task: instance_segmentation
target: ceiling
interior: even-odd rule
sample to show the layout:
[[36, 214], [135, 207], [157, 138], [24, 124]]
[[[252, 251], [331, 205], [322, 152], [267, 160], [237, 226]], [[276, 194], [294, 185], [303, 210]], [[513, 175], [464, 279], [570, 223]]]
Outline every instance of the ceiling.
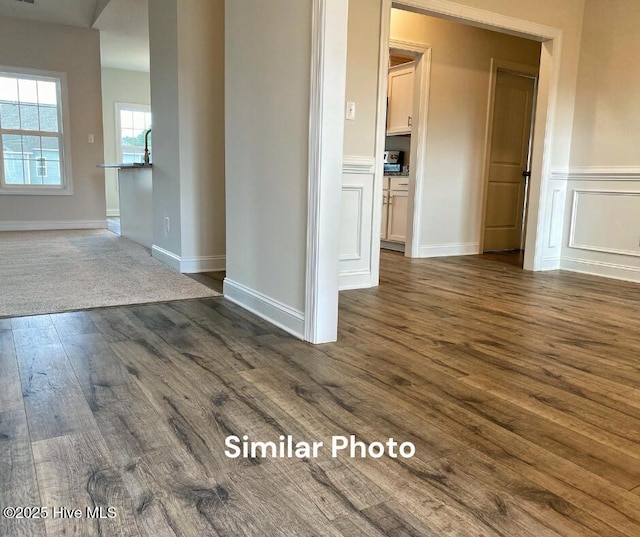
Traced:
[[102, 67], [149, 72], [149, 39], [148, 0], [110, 0], [93, 25], [93, 27], [101, 31], [101, 45]]
[[101, 62], [103, 67], [149, 72], [149, 40], [148, 17], [148, 0], [35, 0], [34, 4], [12, 0], [0, 0], [0, 16], [14, 17], [58, 24], [63, 24], [100, 30], [101, 50]]

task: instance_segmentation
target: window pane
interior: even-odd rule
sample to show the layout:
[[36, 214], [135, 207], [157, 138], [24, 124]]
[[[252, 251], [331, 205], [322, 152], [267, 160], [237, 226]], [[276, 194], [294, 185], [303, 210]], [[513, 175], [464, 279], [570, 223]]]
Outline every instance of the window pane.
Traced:
[[18, 81], [19, 99], [21, 103], [32, 103], [37, 104], [38, 100], [37, 93], [37, 84], [35, 80], [19, 79]]
[[15, 185], [19, 185], [24, 184], [23, 171], [23, 161], [21, 160], [7, 159], [5, 154], [4, 166], [5, 180], [6, 184]]
[[133, 128], [133, 113], [129, 111], [123, 110], [121, 112], [121, 127], [124, 129], [129, 129]]
[[0, 126], [5, 129], [20, 129], [20, 117], [19, 106], [18, 104], [10, 103], [0, 102]]
[[43, 179], [44, 184], [49, 185], [56, 185], [58, 186], [62, 184], [61, 179], [60, 166], [60, 162], [56, 161], [46, 160], [46, 175]]
[[145, 113], [143, 112], [134, 112], [133, 115], [133, 126], [136, 131], [144, 131], [146, 127], [145, 122]]
[[55, 82], [41, 81], [37, 81], [38, 101], [41, 105], [57, 105], [57, 86]]
[[41, 145], [40, 137], [34, 136], [22, 136], [22, 143], [24, 159], [32, 160], [39, 156]]
[[20, 135], [3, 135], [2, 139], [3, 147], [3, 152], [5, 160], [8, 159], [22, 159], [22, 140]]
[[20, 124], [22, 130], [39, 130], [38, 107], [34, 105], [28, 105], [20, 104]]
[[0, 101], [17, 102], [18, 100], [18, 87], [16, 78], [4, 77], [0, 77]]
[[40, 130], [47, 132], [58, 132], [58, 111], [56, 107], [48, 106], [39, 106], [40, 126]]

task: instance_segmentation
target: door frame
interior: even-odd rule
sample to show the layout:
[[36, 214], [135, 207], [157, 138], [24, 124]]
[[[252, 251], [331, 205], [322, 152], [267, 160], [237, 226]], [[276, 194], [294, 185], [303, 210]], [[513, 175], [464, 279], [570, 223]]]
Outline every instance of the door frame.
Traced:
[[[344, 99], [346, 68], [348, 0], [312, 0], [312, 23], [309, 143], [310, 148], [307, 217], [306, 296], [304, 318], [304, 339], [316, 343], [336, 340], [338, 322], [340, 217], [341, 177], [343, 155]], [[539, 270], [544, 269], [542, 235], [547, 218], [548, 179], [551, 171], [551, 157], [557, 93], [560, 79], [560, 56], [562, 45], [562, 30], [447, 0], [381, 0], [381, 40], [387, 52], [379, 54], [381, 66], [389, 48], [391, 10], [393, 6], [542, 42], [539, 84], [535, 126], [540, 135], [534, 138], [526, 251], [524, 269]], [[379, 108], [377, 121], [376, 172], [382, 173], [384, 142], [380, 144], [385, 122], [384, 111]], [[380, 248], [372, 252], [372, 285], [378, 285]], [[376, 231], [381, 225], [381, 198], [374, 201], [372, 230]], [[372, 245], [380, 242], [373, 240]]]
[[[378, 162], [382, 162], [386, 141], [386, 113], [388, 86], [388, 67], [390, 50], [413, 54], [415, 61], [415, 68], [413, 102], [413, 116], [411, 140], [409, 185], [405, 250], [405, 257], [417, 257], [419, 251], [422, 209], [421, 205], [425, 164], [427, 151], [427, 135], [432, 53], [431, 45], [395, 39], [390, 37], [390, 9], [389, 20], [385, 26], [389, 31], [381, 36], [380, 45], [380, 67], [378, 85], [378, 105], [379, 121], [377, 133], [377, 150]], [[372, 285], [377, 286], [379, 281], [380, 237], [376, 235], [377, 245], [372, 243], [372, 258]], [[382, 199], [382, 191], [384, 174], [382, 166], [378, 166], [374, 180], [375, 199]], [[374, 213], [373, 230], [381, 228], [381, 216], [376, 222]]]
[[[389, 49], [391, 11], [392, 7], [441, 18], [490, 30], [542, 42], [534, 125], [539, 136], [534, 137], [532, 150], [531, 169], [532, 173], [529, 185], [529, 202], [524, 263], [524, 268], [530, 270], [544, 270], [543, 258], [544, 248], [542, 237], [547, 217], [547, 186], [551, 168], [552, 139], [559, 82], [560, 60], [562, 45], [562, 30], [552, 27], [461, 4], [450, 0], [382, 0], [380, 64], [386, 71], [385, 56]], [[376, 155], [377, 162], [382, 162], [384, 147], [379, 142], [385, 123], [384, 109], [378, 108], [378, 140]], [[375, 276], [372, 269], [372, 285], [377, 285], [380, 253], [379, 249], [372, 251], [372, 266], [376, 267]], [[411, 253], [419, 257], [419, 240], [420, 230], [412, 236]], [[380, 213], [374, 205], [373, 230], [381, 225]], [[413, 221], [413, 226], [420, 222], [421, 215]], [[386, 79], [382, 87], [386, 88]]]
[[[492, 147], [493, 125], [495, 109], [495, 94], [497, 79], [499, 71], [512, 73], [521, 76], [535, 79], [535, 84], [532, 114], [532, 124], [529, 143], [529, 163], [532, 159], [533, 141], [535, 126], [535, 118], [538, 87], [539, 71], [538, 67], [496, 58], [492, 58], [491, 63], [490, 83], [485, 140], [485, 147], [483, 168], [481, 217], [478, 243], [480, 255], [484, 252], [484, 241], [488, 195], [490, 164]], [[526, 246], [527, 227], [525, 219], [525, 225], [522, 232], [521, 245]], [[523, 201], [525, 205], [524, 210], [527, 211], [528, 199], [528, 192]], [[530, 190], [531, 177], [527, 190]]]

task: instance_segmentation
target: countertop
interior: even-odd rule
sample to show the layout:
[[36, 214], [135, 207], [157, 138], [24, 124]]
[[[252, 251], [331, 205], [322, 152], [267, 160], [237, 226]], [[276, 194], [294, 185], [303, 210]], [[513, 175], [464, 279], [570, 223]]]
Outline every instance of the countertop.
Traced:
[[105, 164], [100, 164], [96, 167], [102, 168], [131, 169], [147, 169], [152, 167], [152, 163], [148, 164], [140, 163], [109, 163]]

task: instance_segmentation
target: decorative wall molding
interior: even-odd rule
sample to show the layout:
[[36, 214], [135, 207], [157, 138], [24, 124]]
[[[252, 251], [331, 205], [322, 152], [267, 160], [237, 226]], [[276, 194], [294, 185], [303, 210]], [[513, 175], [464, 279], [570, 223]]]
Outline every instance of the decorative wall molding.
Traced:
[[374, 157], [356, 156], [345, 156], [343, 160], [343, 174], [374, 174], [375, 172], [376, 159]]
[[92, 221], [78, 220], [76, 221], [10, 221], [0, 222], [0, 231], [37, 231], [60, 230], [107, 229], [107, 224], [106, 220], [98, 220]]
[[566, 270], [604, 277], [640, 283], [640, 267], [637, 267], [578, 258], [568, 257], [563, 257], [561, 261], [561, 268]]
[[640, 167], [575, 167], [567, 169], [557, 169], [551, 171], [551, 180], [574, 181], [636, 181], [640, 182]]
[[475, 255], [479, 254], [479, 243], [475, 242], [476, 243], [462, 243], [431, 245], [421, 246], [419, 252], [419, 257], [423, 258], [456, 256], [469, 255]]
[[291, 334], [302, 339], [305, 333], [305, 324], [304, 313], [288, 306], [259, 292], [241, 284], [226, 278], [223, 283], [224, 297], [232, 302], [253, 313]]
[[106, 214], [107, 217], [120, 217], [120, 213], [119, 209], [107, 209]]
[[578, 217], [579, 203], [581, 197], [586, 195], [605, 196], [625, 196], [640, 197], [640, 191], [623, 191], [601, 190], [592, 189], [590, 190], [574, 190], [571, 218], [571, 222], [569, 232], [569, 240], [568, 244], [569, 248], [584, 250], [608, 254], [612, 254], [636, 257], [640, 257], [640, 251], [626, 250], [586, 244], [579, 244], [576, 240], [576, 233]]
[[[345, 191], [355, 192], [357, 196], [357, 215], [355, 218], [355, 225], [356, 227], [355, 232], [357, 247], [357, 251], [346, 253], [348, 254], [341, 253], [340, 258], [341, 261], [350, 260], [358, 260], [362, 259], [362, 227], [364, 195], [364, 187], [361, 185], [348, 185], [346, 184], [342, 186], [343, 195]], [[343, 204], [344, 202], [344, 195], [343, 197]]]

